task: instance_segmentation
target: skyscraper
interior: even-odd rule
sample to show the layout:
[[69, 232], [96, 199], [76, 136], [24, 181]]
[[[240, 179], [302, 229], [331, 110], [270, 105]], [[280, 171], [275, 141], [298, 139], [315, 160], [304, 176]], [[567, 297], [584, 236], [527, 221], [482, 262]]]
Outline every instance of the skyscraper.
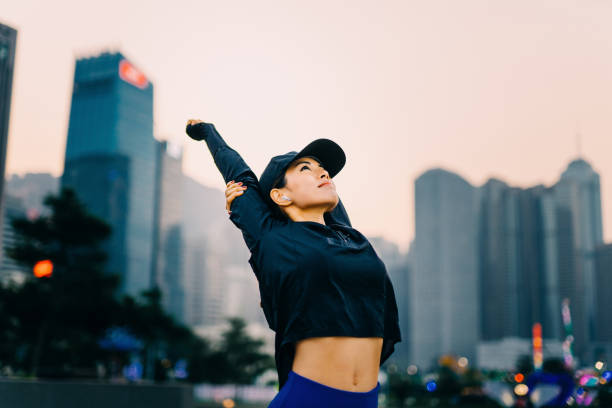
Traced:
[[411, 356], [414, 363], [427, 369], [442, 354], [451, 353], [467, 357], [471, 361], [475, 360], [477, 342], [480, 334], [479, 325], [478, 273], [477, 258], [477, 195], [474, 187], [456, 174], [440, 169], [434, 169], [424, 173], [415, 182], [415, 220], [414, 265], [409, 286], [411, 302], [409, 309], [411, 328], [409, 333], [412, 349]]
[[[541, 201], [547, 190], [542, 186], [524, 189], [509, 186], [500, 180], [490, 179], [480, 189], [479, 234], [480, 283], [482, 310], [481, 319], [482, 341], [500, 340], [507, 337], [531, 338], [532, 324], [539, 323], [543, 324], [545, 337], [555, 337], [559, 333], [551, 327], [550, 312], [546, 307], [548, 293], [546, 279], [543, 219]], [[559, 314], [559, 304], [554, 306], [554, 314]]]
[[185, 322], [185, 298], [183, 265], [184, 247], [182, 208], [182, 183], [183, 179], [182, 170], [182, 152], [180, 147], [164, 141], [157, 143], [158, 150], [156, 180], [156, 218], [154, 250], [155, 257], [153, 268], [153, 284], [160, 288], [162, 295], [162, 303], [164, 309], [180, 321]]
[[595, 260], [596, 260], [596, 307], [597, 312], [596, 315], [598, 323], [596, 339], [599, 341], [605, 341], [612, 344], [612, 320], [611, 316], [612, 306], [612, 296], [609, 295], [612, 290], [612, 243], [597, 247]]
[[[2, 208], [4, 200], [4, 190], [5, 168], [7, 144], [12, 93], [17, 31], [10, 27], [0, 23], [0, 214], [2, 214]], [[0, 217], [0, 235], [3, 230], [2, 221], [2, 217]], [[0, 242], [2, 241], [0, 236]]]
[[566, 232], [559, 235], [563, 242], [559, 249], [560, 296], [570, 298], [575, 341], [575, 351], [579, 357], [588, 358], [590, 344], [595, 337], [596, 327], [595, 313], [596, 301], [595, 274], [595, 249], [603, 243], [603, 231], [599, 176], [584, 159], [576, 159], [570, 163], [558, 182], [554, 187], [556, 203], [559, 216], [559, 226]]
[[119, 52], [111, 53], [105, 52], [97, 56], [78, 59], [76, 63], [62, 186], [74, 188], [78, 196], [93, 213], [111, 224], [114, 232], [107, 246], [110, 257], [107, 270], [122, 276], [120, 292], [135, 295], [151, 286], [153, 266], [154, 220], [156, 148], [153, 136], [153, 86], [142, 72]]

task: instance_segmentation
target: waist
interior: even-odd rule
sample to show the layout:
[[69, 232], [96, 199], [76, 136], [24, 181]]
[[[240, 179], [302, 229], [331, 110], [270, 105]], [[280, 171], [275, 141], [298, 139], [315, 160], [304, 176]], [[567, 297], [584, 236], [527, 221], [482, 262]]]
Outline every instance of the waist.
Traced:
[[295, 356], [293, 361], [292, 370], [299, 374], [312, 380], [334, 388], [356, 392], [366, 392], [371, 390], [377, 385], [383, 339], [379, 337], [361, 337], [329, 336], [327, 337], [311, 337], [297, 341], [295, 347]]

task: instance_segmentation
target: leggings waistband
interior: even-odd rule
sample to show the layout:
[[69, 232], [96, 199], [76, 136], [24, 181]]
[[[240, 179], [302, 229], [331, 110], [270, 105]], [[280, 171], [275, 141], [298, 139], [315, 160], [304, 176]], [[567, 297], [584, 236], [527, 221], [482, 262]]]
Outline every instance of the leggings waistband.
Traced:
[[314, 392], [321, 393], [326, 393], [332, 395], [340, 396], [343, 398], [353, 398], [356, 400], [367, 400], [371, 399], [378, 400], [378, 394], [380, 387], [380, 382], [377, 382], [377, 384], [372, 390], [364, 392], [349, 391], [336, 388], [323, 384], [301, 375], [292, 370], [289, 373], [289, 378], [293, 377], [293, 381], [297, 381], [301, 384], [301, 388], [312, 388]]

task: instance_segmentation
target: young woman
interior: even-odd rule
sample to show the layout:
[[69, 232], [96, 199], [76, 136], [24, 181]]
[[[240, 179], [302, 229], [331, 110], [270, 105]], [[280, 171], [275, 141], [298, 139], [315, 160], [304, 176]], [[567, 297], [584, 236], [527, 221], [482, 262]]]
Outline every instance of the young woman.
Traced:
[[394, 350], [394, 344], [401, 340], [394, 290], [384, 265], [364, 235], [352, 227], [332, 179], [344, 166], [346, 158], [340, 146], [328, 139], [316, 139], [299, 152], [293, 151], [273, 157], [258, 180], [239, 154], [225, 143], [213, 124], [192, 119], [187, 122], [186, 132], [193, 140], [205, 140], [217, 167], [227, 183], [226, 204], [230, 219], [241, 231], [251, 254], [249, 262], [258, 280], [263, 311], [270, 328], [275, 331], [275, 357], [280, 390], [268, 407], [367, 408], [377, 407], [380, 385], [377, 380], [379, 368]]

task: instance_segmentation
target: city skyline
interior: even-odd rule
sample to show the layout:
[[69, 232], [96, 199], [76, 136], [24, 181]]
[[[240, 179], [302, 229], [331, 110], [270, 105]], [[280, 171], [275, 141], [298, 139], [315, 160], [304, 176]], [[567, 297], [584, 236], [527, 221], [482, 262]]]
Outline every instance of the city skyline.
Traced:
[[184, 123], [190, 116], [213, 122], [230, 145], [238, 150], [258, 176], [272, 155], [299, 149], [318, 136], [336, 140], [347, 153], [347, 165], [336, 178], [337, 187], [356, 228], [369, 236], [381, 235], [397, 243], [405, 251], [414, 236], [414, 180], [429, 169], [439, 167], [461, 175], [474, 186], [481, 186], [490, 178], [498, 178], [513, 186], [553, 185], [579, 152], [601, 176], [604, 242], [612, 241], [612, 162], [607, 159], [612, 147], [612, 127], [606, 96], [612, 91], [611, 71], [612, 59], [606, 52], [612, 45], [612, 29], [606, 23], [612, 15], [612, 6], [597, 1], [579, 6], [570, 1], [489, 5], [482, 0], [458, 5], [448, 2], [385, 2], [386, 7], [364, 4], [349, 10], [333, 4], [322, 10], [315, 3], [303, 8], [271, 2], [256, 7], [245, 3], [236, 9], [218, 5], [178, 3], [175, 8], [131, 4], [101, 9], [93, 20], [83, 5], [69, 1], [61, 2], [71, 15], [61, 15], [49, 4], [28, 1], [8, 5], [0, 19], [19, 31], [6, 174], [32, 172], [61, 173], [68, 123], [72, 76], [77, 55], [95, 55], [107, 48], [120, 51], [156, 83], [154, 136], [185, 145], [184, 172], [208, 186], [223, 189], [224, 185], [205, 147], [185, 139]]

